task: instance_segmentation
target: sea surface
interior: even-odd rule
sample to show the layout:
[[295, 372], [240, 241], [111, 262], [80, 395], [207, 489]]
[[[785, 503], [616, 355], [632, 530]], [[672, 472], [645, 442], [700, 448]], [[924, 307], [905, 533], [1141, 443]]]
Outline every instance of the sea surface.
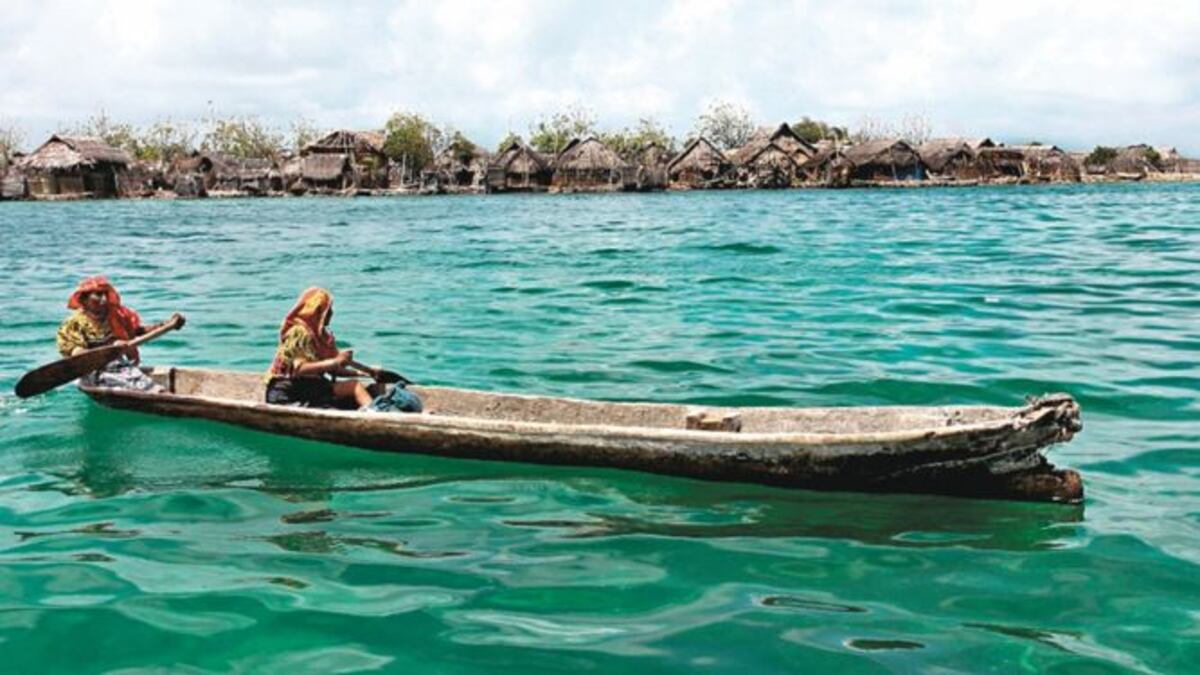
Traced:
[[[183, 672], [694, 673], [839, 672], [1200, 673], [1200, 187], [1195, 184], [907, 190], [747, 192], [632, 195], [235, 200], [0, 204], [0, 669], [10, 673]], [[325, 285], [335, 296], [337, 337], [367, 362], [385, 363], [422, 383], [602, 399], [745, 405], [1020, 404], [1027, 395], [1066, 391], [1082, 403], [1084, 432], [1050, 451], [1052, 462], [1081, 471], [1088, 495], [1083, 507], [930, 497], [796, 491], [603, 470], [388, 455], [202, 423], [99, 408], [71, 386], [25, 401], [10, 393], [21, 373], [56, 356], [52, 337], [77, 280], [105, 273], [149, 322], [183, 311], [188, 327], [144, 348], [146, 362], [260, 371], [271, 361], [279, 320], [306, 285]]]

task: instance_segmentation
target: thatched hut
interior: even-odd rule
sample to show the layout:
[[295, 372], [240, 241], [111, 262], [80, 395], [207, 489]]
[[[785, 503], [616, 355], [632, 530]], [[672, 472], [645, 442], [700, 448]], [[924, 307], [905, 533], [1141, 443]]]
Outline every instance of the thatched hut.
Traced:
[[667, 168], [671, 159], [671, 153], [665, 146], [659, 143], [650, 143], [638, 149], [629, 160], [634, 169], [634, 189], [641, 191], [660, 190], [665, 189], [668, 183], [667, 174]]
[[53, 135], [35, 151], [19, 161], [18, 167], [27, 178], [29, 194], [36, 198], [62, 196], [109, 198], [119, 196], [121, 189], [121, 177], [132, 160], [125, 151], [108, 145], [98, 138]]
[[940, 138], [929, 140], [916, 148], [918, 154], [928, 169], [931, 176], [945, 180], [975, 180], [981, 176], [976, 159], [976, 154], [967, 140], [959, 138]]
[[1016, 181], [1022, 179], [1025, 174], [1025, 156], [1020, 150], [1005, 146], [982, 147], [976, 154], [976, 162], [980, 178], [989, 181]]
[[375, 130], [355, 131], [345, 129], [333, 131], [304, 147], [300, 154], [305, 157], [312, 155], [330, 155], [347, 157], [351, 167], [351, 180], [354, 187], [370, 189], [388, 187], [389, 183], [388, 158], [384, 150], [386, 136], [384, 132]]
[[854, 167], [846, 157], [842, 148], [833, 142], [818, 146], [816, 154], [801, 166], [801, 170], [804, 181], [813, 185], [828, 187], [846, 187], [850, 185]]
[[150, 197], [156, 194], [159, 190], [170, 188], [167, 177], [168, 169], [165, 163], [135, 160], [131, 162], [122, 176], [122, 186], [121, 193], [126, 196]]
[[551, 160], [519, 141], [513, 141], [510, 145], [494, 157], [488, 167], [486, 187], [487, 192], [544, 191], [549, 188], [553, 173]]
[[898, 139], [877, 139], [865, 141], [848, 147], [844, 150], [845, 157], [853, 166], [852, 176], [854, 180], [873, 182], [885, 182], [923, 180], [927, 174], [927, 170], [916, 150], [905, 141]]
[[691, 141], [667, 166], [667, 179], [670, 187], [687, 189], [728, 187], [731, 182], [729, 175], [733, 167], [732, 162], [706, 138], [700, 137]]
[[559, 153], [554, 163], [554, 169], [551, 182], [552, 189], [559, 191], [618, 191], [634, 186], [634, 170], [613, 150], [594, 137], [583, 139], [575, 138]]
[[751, 136], [746, 144], [730, 153], [730, 158], [736, 166], [744, 166], [753, 158], [757, 156], [769, 145], [773, 144], [780, 150], [792, 158], [797, 165], [802, 164], [817, 153], [816, 147], [799, 137], [787, 123], [782, 123], [777, 127], [760, 127]]
[[355, 175], [350, 156], [346, 154], [328, 153], [316, 153], [303, 156], [301, 166], [301, 184], [304, 189], [321, 192], [330, 191], [342, 191], [355, 186]]
[[1155, 146], [1153, 148], [1159, 159], [1158, 166], [1161, 171], [1167, 173], [1181, 173], [1182, 157], [1175, 147], [1165, 146]]
[[1009, 147], [1020, 152], [1024, 159], [1024, 177], [1028, 180], [1047, 182], [1079, 182], [1081, 178], [1081, 168], [1066, 152], [1054, 145], [1016, 145]]
[[1124, 147], [1119, 149], [1116, 156], [1109, 164], [1109, 172], [1120, 175], [1133, 176], [1143, 176], [1150, 173], [1161, 172], [1161, 154], [1146, 144], [1138, 144]]
[[284, 187], [282, 177], [274, 160], [267, 158], [241, 158], [214, 151], [196, 151], [186, 156], [178, 158], [173, 162], [170, 171], [172, 185], [182, 185], [188, 196], [198, 196], [191, 179], [180, 181], [181, 176], [196, 175], [203, 187], [203, 193], [239, 193], [258, 195], [282, 191]]
[[[739, 186], [751, 188], [782, 188], [791, 187], [801, 181], [801, 166], [789, 152], [772, 142], [762, 147], [748, 158], [743, 158], [737, 169], [737, 180]], [[809, 161], [808, 156], [801, 156], [805, 162]]]
[[435, 192], [482, 192], [487, 175], [487, 170], [490, 154], [481, 147], [473, 145], [469, 147], [450, 145], [435, 156], [433, 162], [422, 172], [422, 186], [424, 190]]

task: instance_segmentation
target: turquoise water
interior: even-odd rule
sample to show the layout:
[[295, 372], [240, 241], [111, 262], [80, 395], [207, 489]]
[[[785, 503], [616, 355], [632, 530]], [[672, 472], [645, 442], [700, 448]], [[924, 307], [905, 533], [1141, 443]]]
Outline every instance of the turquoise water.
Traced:
[[[1200, 656], [1200, 185], [843, 192], [809, 191], [643, 195], [0, 204], [0, 303], [0, 661], [8, 672], [94, 672], [156, 667], [197, 672], [585, 672], [1186, 672]], [[301, 288], [316, 283], [334, 291], [339, 341], [422, 382], [594, 398], [767, 405], [1018, 404], [1025, 395], [1065, 390], [1082, 402], [1085, 430], [1050, 458], [1082, 472], [1089, 497], [1082, 508], [913, 496], [868, 496], [715, 484], [624, 472], [385, 455], [205, 424], [100, 409], [70, 387], [24, 402], [8, 393], [23, 371], [54, 356], [52, 336], [76, 279], [102, 271], [149, 321], [182, 310], [189, 326], [143, 350], [147, 361], [260, 371], [270, 362], [277, 323]]]

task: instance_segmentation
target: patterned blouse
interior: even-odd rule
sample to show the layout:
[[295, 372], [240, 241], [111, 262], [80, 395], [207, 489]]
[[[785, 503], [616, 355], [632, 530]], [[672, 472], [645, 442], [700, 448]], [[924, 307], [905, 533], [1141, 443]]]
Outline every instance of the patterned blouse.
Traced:
[[90, 349], [104, 345], [113, 341], [113, 334], [108, 322], [98, 322], [81, 309], [66, 319], [60, 326], [57, 332], [56, 340], [58, 350], [63, 357], [70, 356], [72, 352], [79, 348]]

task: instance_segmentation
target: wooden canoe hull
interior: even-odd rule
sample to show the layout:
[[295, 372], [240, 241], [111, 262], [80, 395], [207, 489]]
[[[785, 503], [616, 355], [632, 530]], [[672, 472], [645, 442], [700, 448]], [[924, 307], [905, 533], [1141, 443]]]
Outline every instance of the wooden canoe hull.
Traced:
[[[207, 419], [261, 431], [376, 450], [484, 460], [616, 468], [710, 480], [744, 482], [805, 489], [927, 493], [977, 497], [1076, 503], [1082, 499], [1082, 484], [1076, 472], [1055, 470], [1039, 452], [1045, 446], [1069, 440], [1080, 428], [1078, 405], [1068, 396], [1047, 397], [1020, 408], [1003, 409], [981, 423], [849, 433], [733, 432], [517, 419], [491, 419], [450, 414], [403, 414], [378, 414], [269, 405], [246, 396], [225, 398], [184, 393], [160, 394], [86, 386], [83, 391], [101, 405], [161, 415]], [[507, 401], [543, 410], [559, 405], [611, 408], [615, 417], [643, 412], [675, 414], [685, 406], [610, 403], [491, 394], [444, 388], [412, 387], [429, 400], [493, 396], [497, 410]], [[176, 374], [215, 371], [159, 370], [155, 375], [174, 391]], [[807, 409], [836, 410], [851, 416], [854, 409]]]

